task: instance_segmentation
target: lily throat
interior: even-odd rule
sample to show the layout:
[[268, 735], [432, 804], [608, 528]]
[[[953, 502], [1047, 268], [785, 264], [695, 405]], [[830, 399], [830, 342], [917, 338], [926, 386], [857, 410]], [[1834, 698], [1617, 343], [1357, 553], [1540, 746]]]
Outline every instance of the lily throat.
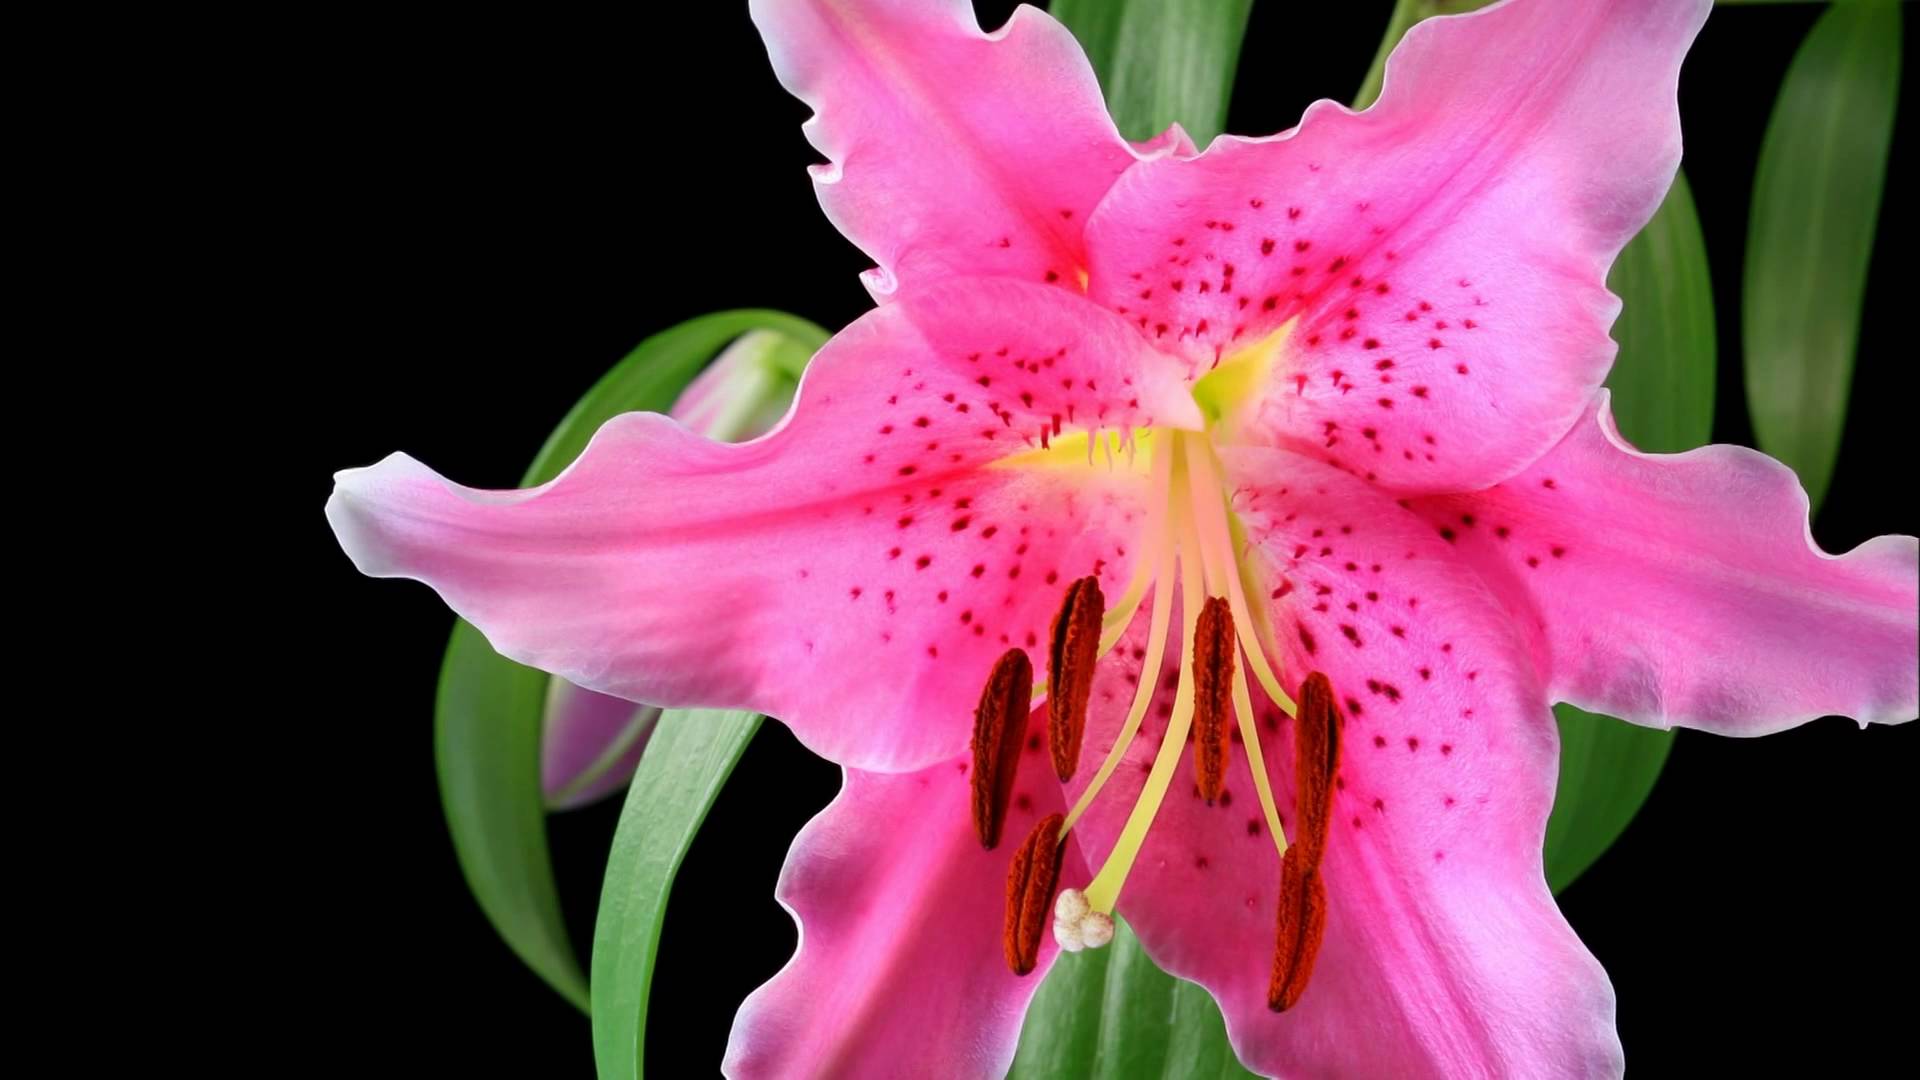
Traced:
[[[1305, 984], [1324, 919], [1325, 897], [1318, 876], [1336, 749], [1330, 690], [1314, 697], [1314, 715], [1304, 717], [1267, 659], [1278, 654], [1262, 637], [1264, 597], [1239, 553], [1246, 547], [1211, 439], [1205, 432], [1144, 428], [1125, 437], [1073, 434], [1018, 463], [1088, 467], [1099, 441], [1110, 463], [1117, 448], [1134, 468], [1144, 467], [1151, 494], [1128, 589], [1109, 610], [1095, 577], [1080, 578], [1067, 588], [1053, 623], [1044, 682], [1015, 686], [1034, 671], [1025, 651], [1011, 648], [995, 665], [976, 710], [972, 772], [974, 825], [984, 847], [998, 844], [1032, 696], [1046, 694], [1050, 759], [1063, 784], [1078, 772], [1095, 667], [1115, 648], [1151, 595], [1147, 638], [1134, 695], [1118, 732], [1072, 809], [1041, 820], [1015, 853], [1007, 884], [1006, 959], [1016, 975], [1033, 970], [1047, 920], [1062, 950], [1104, 946], [1113, 934], [1112, 913], [1190, 742], [1199, 794], [1210, 804], [1224, 791], [1237, 729], [1244, 762], [1281, 863], [1280, 917], [1269, 1004], [1280, 1010], [1292, 1004]], [[1176, 590], [1180, 600], [1179, 672], [1166, 730], [1119, 836], [1090, 882], [1060, 890], [1061, 853], [1067, 836], [1102, 793], [1137, 736], [1159, 689], [1173, 628]], [[1296, 777], [1298, 797], [1323, 805], [1296, 807], [1296, 825], [1318, 836], [1300, 836], [1290, 850], [1255, 726], [1252, 683], [1281, 711], [1320, 728], [1315, 735], [1296, 722], [1296, 760], [1311, 755], [1313, 777]]]

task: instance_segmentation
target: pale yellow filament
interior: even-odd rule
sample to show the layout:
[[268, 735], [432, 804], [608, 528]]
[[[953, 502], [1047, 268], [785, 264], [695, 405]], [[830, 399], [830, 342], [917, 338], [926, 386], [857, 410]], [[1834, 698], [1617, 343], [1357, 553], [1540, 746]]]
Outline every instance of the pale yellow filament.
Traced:
[[[1165, 507], [1169, 506], [1174, 489], [1178, 440], [1170, 440], [1164, 451], [1156, 449], [1154, 503], [1160, 507], [1150, 520], [1157, 528], [1151, 532], [1153, 551], [1141, 553], [1144, 566], [1150, 553], [1156, 571], [1153, 579], [1163, 584], [1155, 590], [1146, 650], [1134, 699], [1121, 729], [1094, 777], [1064, 821], [1060, 834], [1063, 838], [1091, 804], [1120, 762], [1142, 723], [1159, 680], [1170, 622], [1173, 593], [1165, 584], [1173, 578], [1176, 549], [1165, 523]], [[1102, 653], [1112, 646], [1102, 642]], [[1165, 471], [1161, 466], [1160, 457], [1165, 458]]]
[[[1084, 893], [1093, 910], [1110, 914], [1162, 802], [1184, 749], [1193, 717], [1195, 682], [1191, 663], [1183, 661], [1170, 722], [1144, 787], [1110, 855]], [[1182, 598], [1183, 656], [1191, 657], [1199, 613], [1204, 601], [1199, 541], [1190, 515], [1179, 515], [1180, 577]], [[1184, 477], [1175, 472], [1170, 498], [1185, 498]]]

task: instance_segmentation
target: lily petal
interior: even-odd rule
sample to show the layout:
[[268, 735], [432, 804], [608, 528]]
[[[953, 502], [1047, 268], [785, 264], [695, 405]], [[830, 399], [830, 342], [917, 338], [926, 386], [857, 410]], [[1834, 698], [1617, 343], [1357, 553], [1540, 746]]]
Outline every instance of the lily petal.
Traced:
[[[781, 972], [746, 999], [735, 1019], [723, 1070], [730, 1077], [807, 1077], [1000, 1076], [1009, 1068], [1029, 999], [1059, 950], [1047, 934], [1035, 971], [1023, 978], [1010, 973], [1003, 955], [1002, 932], [1008, 862], [1017, 840], [983, 851], [969, 819], [969, 758], [963, 755], [918, 772], [892, 775], [846, 770], [841, 794], [795, 838], [776, 893], [801, 929], [799, 950]], [[1063, 810], [1040, 738], [1046, 722], [1044, 708], [1029, 717], [1029, 743], [1004, 835], [1023, 838], [1042, 816]], [[1079, 857], [1069, 843], [1065, 864], [1080, 874]]]
[[[1541, 851], [1556, 772], [1557, 731], [1527, 653], [1488, 591], [1423, 522], [1350, 475], [1282, 451], [1245, 450], [1222, 453], [1261, 575], [1282, 680], [1291, 688], [1314, 669], [1329, 674], [1341, 703], [1341, 756], [1323, 872], [1328, 903], [1324, 941], [1302, 998], [1282, 1015], [1266, 1005], [1280, 872], [1239, 744], [1227, 775], [1227, 795], [1210, 807], [1196, 794], [1190, 754], [1184, 760], [1119, 903], [1156, 964], [1205, 986], [1221, 1004], [1236, 1053], [1252, 1069], [1277, 1076], [1612, 1076], [1622, 1069], [1610, 983], [1559, 913], [1543, 878]], [[1147, 739], [1114, 776], [1122, 791], [1102, 796], [1082, 822], [1080, 844], [1090, 859], [1108, 848], [1153, 748]], [[1256, 727], [1285, 825], [1295, 828], [1291, 721], [1266, 706]], [[1108, 707], [1090, 719], [1089, 744], [1105, 744], [1116, 721]]]
[[1912, 536], [1879, 536], [1838, 557], [1823, 553], [1810, 537], [1807, 496], [1790, 468], [1754, 450], [1717, 445], [1673, 455], [1641, 454], [1619, 436], [1604, 391], [1560, 445], [1515, 479], [1471, 496], [1417, 500], [1415, 507], [1452, 539], [1455, 555], [1473, 561], [1515, 614], [1537, 631], [1535, 646], [1555, 696], [1593, 710], [1656, 727], [1689, 726], [1731, 735], [1760, 735], [1833, 713], [1854, 717], [1863, 724], [1912, 720], [1920, 709], [1920, 546]]
[[1611, 260], [1656, 209], [1677, 168], [1681, 146], [1675, 95], [1680, 60], [1708, 12], [1707, 0], [1512, 0], [1471, 15], [1430, 19], [1410, 30], [1389, 61], [1384, 93], [1362, 114], [1321, 100], [1291, 132], [1264, 139], [1222, 137], [1196, 160], [1165, 158], [1137, 166], [1117, 182], [1088, 225], [1092, 298], [1126, 312], [1150, 339], [1183, 350], [1200, 371], [1297, 319], [1241, 424], [1245, 440], [1313, 453], [1402, 490], [1473, 490], [1510, 476], [1547, 450], [1573, 423], [1610, 366], [1615, 349], [1606, 332], [1620, 305], [1603, 285]]
[[754, 709], [783, 719], [815, 752], [846, 765], [892, 772], [956, 755], [968, 743], [971, 711], [994, 660], [1010, 644], [1038, 644], [1069, 581], [1096, 571], [1116, 594], [1128, 579], [1147, 480], [1132, 470], [991, 467], [1070, 428], [1137, 429], [1158, 420], [1197, 427], [1197, 409], [1166, 362], [1114, 317], [1059, 288], [982, 279], [876, 309], [834, 338], [807, 369], [794, 411], [777, 431], [750, 444], [713, 444], [657, 414], [627, 414], [604, 425], [579, 460], [550, 484], [513, 493], [459, 488], [403, 454], [338, 476], [327, 513], [345, 550], [366, 574], [426, 580], [506, 656], [609, 694], [649, 703]]
[[[1088, 215], [1116, 177], [1138, 159], [1108, 116], [1094, 72], [1073, 36], [1049, 15], [1023, 5], [996, 34], [981, 32], [969, 0], [757, 0], [750, 6], [783, 86], [816, 110], [804, 129], [811, 144], [830, 160], [812, 171], [824, 211], [841, 231], [879, 264], [865, 279], [877, 300], [887, 300], [898, 288], [956, 275], [1007, 276], [1079, 289], [1086, 263], [1081, 235]], [[1177, 150], [1179, 141], [1161, 137], [1157, 151]]]

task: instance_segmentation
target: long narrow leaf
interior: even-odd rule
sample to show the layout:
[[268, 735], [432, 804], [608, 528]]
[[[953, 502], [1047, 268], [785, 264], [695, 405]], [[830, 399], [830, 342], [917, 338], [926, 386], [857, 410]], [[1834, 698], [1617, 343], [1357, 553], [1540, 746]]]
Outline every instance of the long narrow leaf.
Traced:
[[1898, 3], [1838, 3], [1821, 16], [1798, 51], [1783, 82], [1762, 147], [1756, 175], [1746, 257], [1742, 317], [1747, 398], [1758, 446], [1795, 469], [1817, 509], [1831, 480], [1845, 420], [1867, 274], [1891, 142], [1900, 71], [1902, 21]]
[[762, 720], [755, 713], [694, 710], [665, 712], [630, 787], [608, 862], [596, 923], [592, 962], [593, 994], [592, 1012], [595, 1059], [600, 1080], [637, 1080], [642, 1075], [645, 1019], [659, 935], [673, 879], [711, 805]]
[[1224, 130], [1228, 102], [1252, 0], [1055, 0], [1049, 10], [1073, 31], [1098, 73], [1112, 115], [1127, 138], [1146, 139], [1178, 121], [1201, 146]]
[[[566, 932], [547, 845], [539, 763], [541, 725], [548, 675], [499, 657], [472, 626], [457, 622], [442, 667], [435, 712], [436, 762], [445, 815], [467, 883], [492, 924], [515, 953], [555, 989], [581, 1009], [588, 1008], [588, 986]], [[681, 390], [721, 347], [739, 335], [757, 329], [774, 329], [811, 350], [825, 341], [825, 332], [807, 321], [775, 311], [745, 310], [717, 313], [690, 320], [643, 341], [579, 401], [550, 436], [523, 480], [525, 486], [546, 482], [570, 464], [601, 424], [623, 411], [668, 409]]]

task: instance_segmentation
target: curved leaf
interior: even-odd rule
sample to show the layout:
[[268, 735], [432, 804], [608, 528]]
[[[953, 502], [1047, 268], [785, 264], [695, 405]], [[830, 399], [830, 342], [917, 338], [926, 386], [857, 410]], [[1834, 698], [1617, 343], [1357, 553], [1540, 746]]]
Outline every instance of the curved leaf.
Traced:
[[[443, 663], [435, 708], [436, 762], [445, 817], [468, 885], [488, 918], [514, 952], [557, 991], [583, 1010], [588, 1006], [587, 985], [564, 924], [547, 845], [539, 763], [541, 724], [549, 676], [498, 656], [474, 627], [457, 621]], [[679, 392], [728, 341], [751, 330], [772, 328], [812, 350], [825, 341], [826, 333], [810, 322], [777, 311], [738, 310], [711, 314], [690, 320], [646, 339], [596, 383], [569, 412], [540, 450], [522, 485], [544, 483], [570, 464], [602, 423], [623, 411], [668, 409]]]
[[662, 715], [650, 745], [629, 788], [608, 861], [596, 922], [592, 960], [593, 998], [591, 1010], [597, 1074], [603, 1080], [640, 1077], [647, 1005], [658, 939], [673, 879], [712, 803], [762, 720], [756, 713], [672, 709]]
[[1758, 446], [1795, 469], [1817, 510], [1831, 479], [1845, 419], [1866, 280], [1892, 135], [1901, 63], [1901, 14], [1897, 2], [1835, 4], [1817, 21], [1793, 59], [1774, 106], [1757, 167], [1746, 254], [1742, 320], [1747, 400]]
[[1125, 136], [1145, 140], [1177, 122], [1202, 146], [1224, 130], [1228, 103], [1252, 0], [1054, 0], [1049, 11], [1072, 30], [1098, 73], [1110, 111]]

